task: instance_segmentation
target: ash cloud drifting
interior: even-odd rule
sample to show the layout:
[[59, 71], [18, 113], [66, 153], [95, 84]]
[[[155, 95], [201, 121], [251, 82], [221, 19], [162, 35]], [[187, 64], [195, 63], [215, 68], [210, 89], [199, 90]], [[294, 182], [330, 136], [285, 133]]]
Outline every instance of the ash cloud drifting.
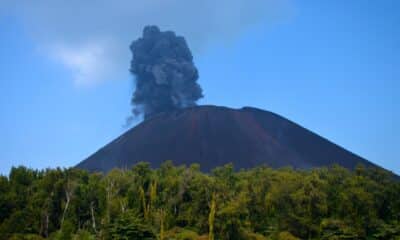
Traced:
[[132, 43], [130, 47], [132, 52], [133, 57], [131, 63], [131, 72], [135, 77], [135, 82], [136, 88], [131, 101], [133, 108], [132, 112], [135, 115], [143, 114], [145, 119], [150, 118], [158, 113], [172, 111], [178, 109], [196, 105], [196, 101], [203, 97], [202, 90], [197, 81], [199, 77], [198, 71], [193, 62], [193, 57], [185, 39], [171, 31], [162, 32], [157, 26], [148, 26], [144, 28], [142, 37]]

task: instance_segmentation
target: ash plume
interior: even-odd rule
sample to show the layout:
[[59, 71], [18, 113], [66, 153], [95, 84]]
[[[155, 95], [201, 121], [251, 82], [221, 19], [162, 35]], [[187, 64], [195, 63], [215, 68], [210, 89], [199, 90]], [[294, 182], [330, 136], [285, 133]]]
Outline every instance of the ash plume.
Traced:
[[132, 111], [134, 115], [138, 115], [143, 114], [145, 119], [149, 118], [160, 112], [165, 112], [196, 105], [196, 101], [203, 97], [202, 90], [197, 81], [199, 77], [198, 71], [193, 62], [193, 58], [185, 39], [171, 31], [161, 32], [157, 26], [146, 26], [143, 31], [143, 36], [132, 43], [130, 47], [133, 56], [130, 71], [135, 77], [135, 90], [132, 97], [131, 103], [133, 107]]

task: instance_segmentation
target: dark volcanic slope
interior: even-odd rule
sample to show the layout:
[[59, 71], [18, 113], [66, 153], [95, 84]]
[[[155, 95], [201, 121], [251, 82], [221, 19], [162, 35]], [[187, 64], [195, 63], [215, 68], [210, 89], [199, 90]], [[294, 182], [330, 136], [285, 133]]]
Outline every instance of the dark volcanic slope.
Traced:
[[113, 168], [118, 167], [123, 168], [130, 167], [140, 161], [149, 161], [155, 168], [166, 160], [172, 160], [176, 165], [196, 163], [200, 163], [202, 170], [207, 171], [217, 166], [232, 162], [237, 169], [248, 168], [264, 164], [273, 167], [291, 166], [295, 168], [308, 168], [331, 165], [335, 163], [352, 170], [358, 162], [368, 166], [374, 165], [362, 158], [340, 147], [296, 124], [280, 116], [270, 112], [248, 107], [237, 110], [224, 107], [208, 106], [199, 106], [170, 113], [164, 113], [144, 122], [133, 128], [76, 166], [76, 167], [93, 171], [108, 171]]

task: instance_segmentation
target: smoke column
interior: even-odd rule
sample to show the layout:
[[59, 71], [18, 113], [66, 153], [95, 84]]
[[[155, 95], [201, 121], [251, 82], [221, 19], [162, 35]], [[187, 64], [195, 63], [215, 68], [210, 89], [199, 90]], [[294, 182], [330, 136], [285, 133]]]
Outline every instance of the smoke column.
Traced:
[[192, 55], [184, 38], [180, 36], [176, 36], [174, 32], [170, 31], [161, 32], [157, 26], [146, 26], [143, 31], [143, 36], [132, 43], [130, 47], [133, 57], [130, 71], [135, 77], [135, 84], [136, 88], [131, 101], [133, 107], [132, 111], [134, 115], [138, 115], [143, 114], [145, 119], [149, 118], [160, 112], [165, 112], [196, 105], [196, 101], [203, 97], [202, 90], [197, 81], [199, 77], [197, 69], [194, 64]]

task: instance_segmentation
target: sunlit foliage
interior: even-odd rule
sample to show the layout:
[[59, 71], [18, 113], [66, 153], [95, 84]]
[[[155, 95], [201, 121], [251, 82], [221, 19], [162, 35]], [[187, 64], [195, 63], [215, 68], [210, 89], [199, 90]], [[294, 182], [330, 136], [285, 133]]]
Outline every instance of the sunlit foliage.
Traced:
[[158, 169], [154, 170], [146, 163], [140, 163], [129, 170], [116, 169], [105, 175], [98, 173], [90, 173], [76, 169], [50, 169], [39, 171], [21, 167], [13, 168], [8, 176], [0, 176], [0, 239], [32, 240], [47, 239], [117, 239], [210, 240], [241, 239], [246, 240], [327, 239], [400, 239], [400, 183], [394, 176], [387, 172], [377, 169], [369, 169], [359, 166], [352, 172], [338, 166], [309, 170], [294, 170], [290, 168], [274, 169], [266, 167], [235, 171], [233, 165], [228, 165], [214, 169], [211, 173], [201, 173], [199, 165], [177, 167], [170, 162], [166, 162]]

